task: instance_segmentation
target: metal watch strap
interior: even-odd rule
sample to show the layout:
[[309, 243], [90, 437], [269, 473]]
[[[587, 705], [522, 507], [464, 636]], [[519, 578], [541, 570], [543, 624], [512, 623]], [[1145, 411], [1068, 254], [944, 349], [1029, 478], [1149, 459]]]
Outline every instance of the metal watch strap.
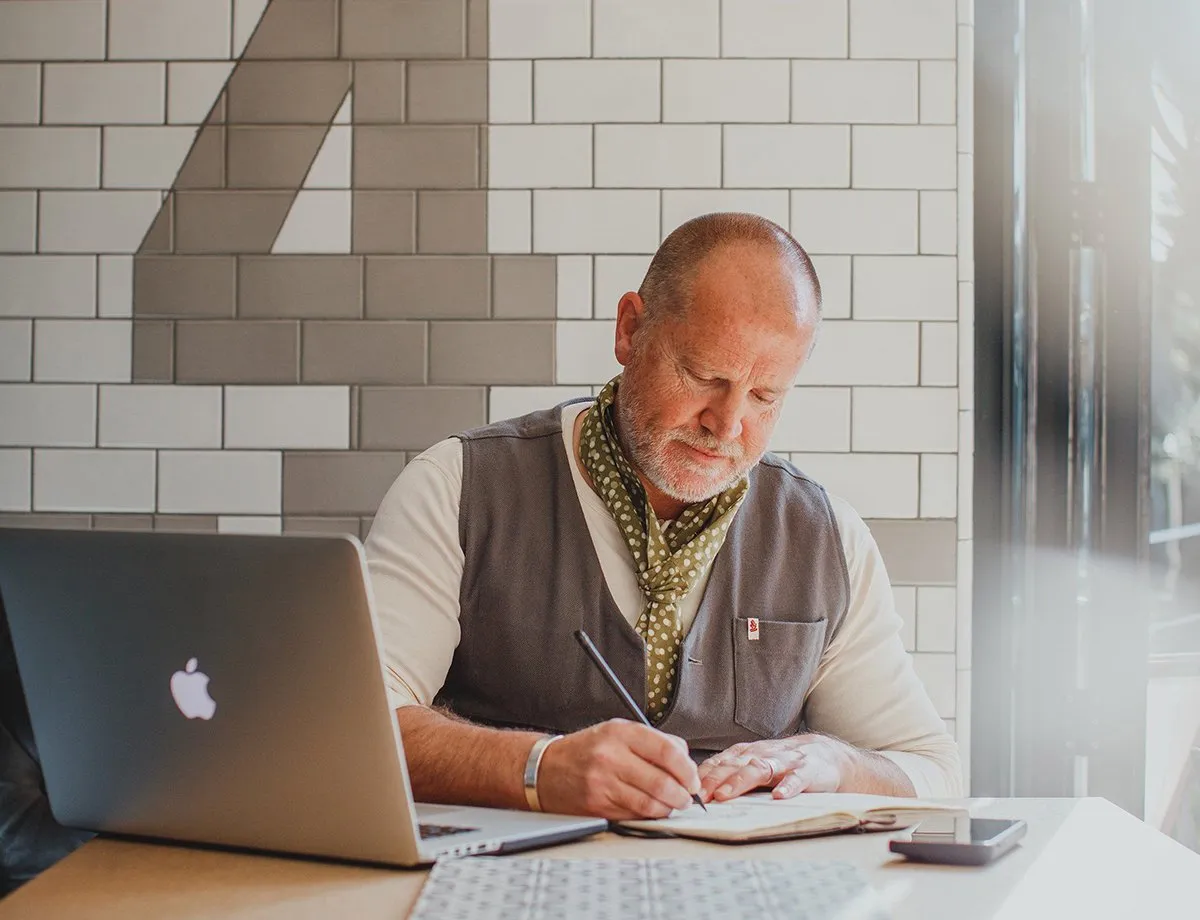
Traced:
[[541, 808], [537, 790], [537, 783], [540, 764], [546, 748], [552, 743], [562, 738], [562, 735], [549, 735], [538, 739], [532, 747], [526, 762], [523, 779], [525, 798], [531, 811], [540, 812]]

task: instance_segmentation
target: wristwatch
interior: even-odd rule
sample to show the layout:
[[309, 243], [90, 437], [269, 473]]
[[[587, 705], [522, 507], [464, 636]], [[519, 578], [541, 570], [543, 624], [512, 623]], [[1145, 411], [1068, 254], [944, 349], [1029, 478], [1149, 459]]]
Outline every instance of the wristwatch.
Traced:
[[541, 808], [538, 796], [537, 787], [538, 774], [541, 760], [547, 747], [554, 742], [561, 739], [563, 735], [547, 735], [537, 740], [532, 747], [526, 762], [523, 779], [525, 798], [531, 811], [540, 812]]

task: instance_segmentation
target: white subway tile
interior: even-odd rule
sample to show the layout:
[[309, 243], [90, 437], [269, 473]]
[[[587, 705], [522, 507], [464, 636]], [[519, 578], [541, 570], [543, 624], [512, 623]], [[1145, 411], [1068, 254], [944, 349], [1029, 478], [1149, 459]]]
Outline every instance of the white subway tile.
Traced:
[[659, 244], [659, 192], [655, 190], [607, 190], [535, 190], [534, 195], [534, 251], [540, 253], [619, 254], [653, 253]]
[[508, 61], [489, 61], [488, 66], [488, 124], [529, 123], [533, 118], [533, 66], [531, 61], [525, 60]]
[[771, 125], [731, 125], [724, 128], [725, 186], [730, 187], [844, 187], [850, 184], [849, 160], [850, 130], [846, 126]]
[[917, 323], [868, 322], [861, 320], [831, 320], [822, 324], [817, 343], [810, 357], [801, 370], [797, 383], [803, 386], [915, 386], [919, 377], [919, 328]]
[[958, 383], [960, 394], [960, 409], [971, 411], [974, 407], [974, 353], [975, 349], [974, 300], [974, 285], [969, 282], [959, 282], [959, 320], [958, 324], [959, 340], [959, 351]]
[[954, 518], [957, 514], [957, 476], [958, 458], [951, 454], [924, 454], [921, 459], [921, 500], [920, 517], [925, 518]]
[[857, 256], [854, 261], [854, 315], [856, 319], [913, 320], [941, 320], [952, 321], [957, 318], [958, 297], [954, 258], [942, 256]]
[[222, 515], [217, 518], [217, 532], [225, 534], [258, 534], [273, 535], [282, 533], [282, 516], [232, 516]]
[[263, 16], [269, 0], [233, 0], [233, 16], [232, 53], [235, 58], [240, 57]]
[[668, 189], [663, 191], [663, 209], [662, 229], [664, 238], [684, 222], [700, 215], [721, 211], [737, 211], [757, 214], [774, 222], [786, 230], [789, 225], [789, 210], [788, 191], [781, 189], [726, 189], [714, 190], [692, 189]]
[[589, 0], [490, 0], [488, 16], [489, 24], [489, 55], [492, 59], [509, 58], [541, 58], [588, 57], [590, 53], [591, 33], [591, 5]]
[[792, 462], [831, 492], [847, 501], [863, 518], [916, 518], [918, 513], [918, 459], [915, 455], [897, 454], [814, 453], [792, 455]]
[[489, 190], [487, 194], [488, 248], [489, 253], [530, 253], [532, 241], [532, 203], [531, 192], [527, 190]]
[[592, 315], [592, 282], [593, 272], [592, 257], [584, 255], [557, 256], [556, 265], [556, 316], [561, 319], [590, 319]]
[[902, 620], [901, 637], [906, 652], [910, 652], [916, 649], [916, 622], [917, 618], [916, 601], [916, 588], [911, 586], [893, 586], [892, 590], [895, 608]]
[[17, 255], [0, 257], [0, 316], [41, 317], [79, 317], [96, 315], [96, 261], [94, 257]]
[[596, 125], [595, 130], [595, 183], [597, 187], [634, 188], [705, 187], [719, 187], [721, 183], [721, 127], [717, 125]]
[[954, 61], [921, 61], [920, 66], [920, 121], [924, 124], [955, 124], [957, 116], [957, 104], [956, 67]]
[[959, 716], [955, 721], [955, 736], [960, 752], [960, 760], [964, 782], [964, 795], [971, 795], [970, 787], [971, 767], [971, 695], [972, 687], [970, 670], [965, 670], [960, 667], [956, 674], [956, 710]]
[[842, 123], [901, 124], [918, 122], [918, 68], [916, 62], [835, 60], [822, 61], [798, 60], [792, 63], [791, 120], [795, 122], [818, 123]]
[[[34, 63], [22, 63], [18, 64], [0, 64], [0, 124], [18, 125], [23, 124], [37, 124], [40, 117], [40, 79], [39, 66]], [[11, 5], [11, 1], [3, 6]], [[0, 12], [5, 7], [0, 6]]]
[[0, 129], [0, 188], [95, 188], [99, 185], [100, 165], [100, 130], [96, 128], [66, 127], [16, 127]]
[[927, 322], [921, 324], [921, 386], [956, 386], [958, 365], [958, 331], [956, 323], [937, 323]]
[[225, 447], [233, 448], [349, 449], [350, 393], [347, 386], [227, 386], [225, 392]]
[[959, 25], [958, 32], [958, 47], [956, 116], [958, 136], [958, 152], [963, 153], [974, 153], [973, 137], [975, 125], [974, 110], [974, 28]]
[[154, 451], [112, 450], [34, 450], [33, 510], [41, 512], [153, 512], [155, 507], [156, 468]]
[[131, 376], [132, 323], [127, 320], [77, 320], [45, 319], [35, 322], [33, 379], [38, 382], [129, 383]]
[[906, 58], [921, 59], [932, 58], [951, 59], [955, 58], [956, 0], [850, 0], [850, 56], [856, 58]]
[[32, 320], [14, 320], [0, 320], [0, 382], [28, 382], [31, 378], [32, 346]]
[[0, 4], [0, 59], [35, 61], [103, 59], [105, 53], [105, 0], [8, 0]]
[[956, 643], [959, 669], [971, 669], [972, 656], [973, 592], [973, 540], [960, 540], [958, 544], [958, 562], [956, 576], [957, 608], [957, 630]]
[[918, 587], [917, 592], [917, 648], [923, 652], [954, 652], [956, 639], [956, 590], [952, 587]]
[[589, 187], [592, 183], [592, 127], [585, 125], [494, 125], [488, 129], [488, 177], [491, 188], [540, 188]]
[[133, 386], [101, 386], [99, 394], [99, 443], [100, 447], [185, 449], [218, 448], [222, 447], [222, 390], [216, 386], [137, 385]]
[[348, 189], [300, 189], [271, 249], [272, 253], [350, 253], [352, 246], [352, 192]]
[[63, 191], [59, 192], [43, 192], [40, 197], [39, 243], [42, 253], [135, 253], [161, 206], [160, 193], [151, 191]]
[[167, 106], [168, 122], [172, 124], [197, 125], [204, 123], [234, 67], [234, 62], [216, 61], [212, 62], [169, 62], [168, 67], [168, 85]]
[[593, 53], [595, 57], [637, 58], [642, 57], [716, 57], [719, 53], [720, 0], [592, 0], [595, 35]]
[[912, 655], [915, 671], [922, 682], [939, 716], [946, 719], [954, 718], [956, 714], [956, 687], [957, 681], [954, 654], [917, 652]]
[[43, 124], [119, 125], [124, 124], [161, 124], [165, 118], [165, 63], [87, 63], [83, 64], [47, 64], [44, 69], [43, 84]]
[[670, 122], [733, 123], [738, 122], [787, 122], [789, 117], [789, 62], [785, 60], [668, 60], [663, 62], [663, 121]]
[[958, 280], [963, 281], [974, 281], [974, 179], [973, 156], [968, 154], [958, 154], [958, 180], [961, 193], [958, 197]]
[[534, 66], [535, 119], [539, 122], [563, 123], [656, 122], [660, 117], [660, 62], [651, 60], [540, 60]]
[[614, 356], [615, 326], [611, 320], [590, 320], [586, 321], [559, 321], [556, 325], [556, 383], [561, 384], [603, 384], [622, 371]]
[[126, 319], [132, 317], [132, 256], [122, 255], [108, 256], [98, 256], [98, 273], [97, 310], [99, 316], [103, 318], [119, 318]]
[[591, 393], [588, 386], [563, 387], [516, 387], [494, 386], [489, 388], [489, 421], [493, 422], [518, 417], [539, 410], [555, 406], [572, 399], [589, 397]]
[[958, 442], [957, 395], [954, 389], [942, 388], [859, 387], [854, 389], [853, 422], [853, 450], [863, 452], [907, 452], [954, 453]]
[[957, 224], [958, 193], [954, 191], [920, 191], [920, 251], [924, 254], [934, 254], [955, 255], [957, 246], [958, 230]]
[[170, 189], [196, 137], [196, 129], [188, 126], [157, 126], [153, 127], [117, 127], [104, 129], [104, 156], [102, 184], [107, 189]]
[[730, 57], [841, 58], [847, 55], [847, 0], [738, 0], [732, 3], [725, 3], [722, 10], [722, 53]]
[[915, 188], [954, 189], [957, 183], [956, 150], [956, 129], [952, 126], [885, 126], [859, 125], [853, 127], [853, 183], [856, 188]]
[[822, 312], [825, 319], [848, 319], [851, 315], [851, 258], [847, 256], [834, 256], [812, 255], [810, 257], [822, 288]]
[[5, 421], [0, 427], [0, 446], [83, 447], [95, 446], [96, 387], [83, 385], [0, 384], [0, 418]]
[[974, 12], [975, 0], [957, 0], [957, 23], [974, 26]]
[[180, 60], [186, 59], [213, 60], [227, 59], [230, 53], [232, 12], [230, 0], [109, 0], [109, 36], [108, 55], [110, 59]]
[[159, 477], [158, 512], [163, 513], [229, 514], [272, 515], [280, 513], [282, 492], [282, 456], [280, 452], [215, 450], [211, 451], [163, 451], [159, 453]]
[[0, 191], [0, 253], [28, 253], [36, 250], [36, 229], [37, 217], [36, 210], [37, 194], [31, 191], [10, 192]]
[[796, 190], [791, 193], [791, 233], [811, 253], [840, 254], [876, 253], [894, 254], [916, 253], [918, 249], [918, 193], [914, 191], [832, 190]]
[[770, 442], [770, 449], [777, 452], [846, 452], [850, 450], [851, 433], [850, 428], [850, 389], [836, 388], [796, 387], [787, 395]]
[[0, 451], [0, 512], [27, 512], [31, 510], [32, 487], [32, 455], [30, 450], [6, 449]]
[[639, 289], [653, 257], [649, 255], [639, 255], [625, 256], [616, 256], [597, 256], [595, 260], [595, 288], [594, 315], [598, 318], [614, 319], [617, 314], [617, 307], [621, 298], [625, 293]]
[[957, 512], [958, 520], [958, 536], [960, 540], [973, 539], [973, 515], [974, 507], [973, 498], [974, 476], [974, 412], [959, 410], [959, 438], [957, 483], [958, 487]]

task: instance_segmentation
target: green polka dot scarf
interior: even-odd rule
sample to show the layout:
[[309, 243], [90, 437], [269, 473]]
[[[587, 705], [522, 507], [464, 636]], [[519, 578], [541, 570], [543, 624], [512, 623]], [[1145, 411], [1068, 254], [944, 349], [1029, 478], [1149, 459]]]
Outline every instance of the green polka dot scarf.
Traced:
[[581, 431], [580, 454], [583, 466], [618, 527], [636, 564], [638, 584], [648, 603], [634, 627], [646, 644], [647, 686], [647, 714], [654, 722], [662, 718], [673, 694], [682, 639], [678, 604], [695, 586], [722, 545], [735, 513], [747, 494], [748, 480], [744, 479], [729, 490], [685, 509], [678, 519], [661, 524], [647, 500], [646, 493], [620, 446], [614, 414], [615, 399], [620, 379], [619, 375], [607, 384], [585, 416]]

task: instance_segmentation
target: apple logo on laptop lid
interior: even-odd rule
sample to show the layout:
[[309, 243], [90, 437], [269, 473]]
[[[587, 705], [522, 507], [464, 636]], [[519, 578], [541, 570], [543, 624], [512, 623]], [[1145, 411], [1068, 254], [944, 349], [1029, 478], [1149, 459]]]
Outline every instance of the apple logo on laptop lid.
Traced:
[[170, 688], [173, 699], [180, 712], [189, 719], [199, 718], [205, 720], [212, 719], [217, 705], [208, 692], [209, 676], [197, 670], [199, 661], [193, 657], [187, 663], [184, 671], [175, 671], [170, 682]]

